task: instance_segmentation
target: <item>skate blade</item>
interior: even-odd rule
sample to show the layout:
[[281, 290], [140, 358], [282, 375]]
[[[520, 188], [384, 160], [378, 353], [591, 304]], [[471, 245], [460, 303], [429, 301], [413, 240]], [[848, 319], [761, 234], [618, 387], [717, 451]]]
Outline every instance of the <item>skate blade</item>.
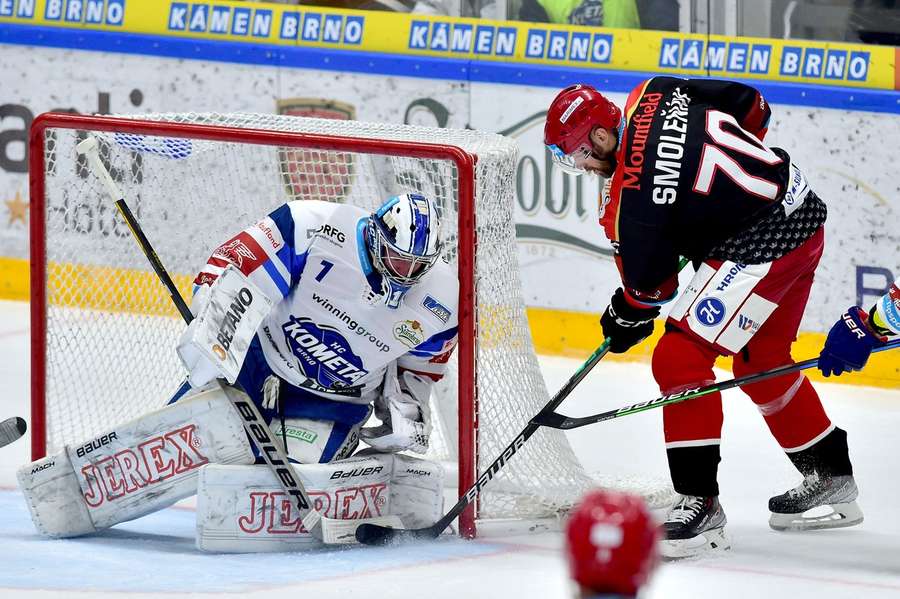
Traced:
[[723, 527], [706, 531], [690, 539], [670, 540], [664, 540], [660, 542], [660, 552], [663, 560], [670, 561], [699, 556], [707, 553], [728, 550], [731, 546], [730, 540]]
[[[847, 527], [856, 525], [862, 522], [864, 518], [862, 513], [856, 502], [852, 501], [848, 503], [840, 503], [816, 507], [799, 514], [787, 514], [771, 513], [769, 524], [771, 528], [777, 531], [796, 531], [815, 530]], [[823, 508], [828, 511], [824, 514], [820, 514]]]

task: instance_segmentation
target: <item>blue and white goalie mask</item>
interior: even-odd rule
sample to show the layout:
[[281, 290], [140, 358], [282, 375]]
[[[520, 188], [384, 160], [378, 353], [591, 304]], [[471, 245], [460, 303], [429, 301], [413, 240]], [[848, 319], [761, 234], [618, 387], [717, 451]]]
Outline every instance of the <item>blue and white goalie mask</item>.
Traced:
[[437, 210], [433, 201], [419, 194], [404, 194], [390, 198], [369, 217], [368, 236], [374, 267], [382, 278], [382, 292], [389, 307], [398, 308], [406, 292], [415, 284], [435, 265], [442, 253], [442, 243], [439, 237], [440, 224]]

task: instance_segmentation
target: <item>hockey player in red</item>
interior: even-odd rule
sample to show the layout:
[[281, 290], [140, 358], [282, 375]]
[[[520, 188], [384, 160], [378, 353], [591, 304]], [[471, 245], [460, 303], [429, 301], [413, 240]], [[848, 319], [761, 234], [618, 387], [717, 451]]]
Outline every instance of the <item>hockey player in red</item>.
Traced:
[[656, 568], [659, 558], [657, 543], [659, 536], [658, 528], [642, 499], [633, 495], [603, 490], [595, 490], [585, 495], [569, 518], [566, 527], [566, 551], [571, 577], [578, 587], [578, 599], [630, 599], [636, 597]]
[[[622, 282], [600, 320], [612, 352], [624, 352], [651, 334], [661, 305], [673, 300], [664, 334], [653, 351], [652, 371], [663, 395], [714, 382], [713, 364], [718, 355], [733, 355], [733, 375], [740, 377], [792, 362], [791, 351], [823, 248], [826, 208], [786, 151], [763, 145], [771, 109], [756, 89], [737, 82], [656, 77], [640, 83], [629, 95], [623, 112], [590, 86], [574, 85], [560, 92], [549, 108], [544, 141], [559, 166], [572, 173], [594, 172], [607, 177], [601, 198], [600, 221], [613, 245]], [[799, 372], [742, 387], [758, 407], [771, 432], [804, 478], [800, 486], [770, 500], [770, 525], [777, 530], [850, 526], [861, 521], [845, 432], [830, 422], [811, 383]], [[669, 558], [729, 547], [717, 480], [723, 417], [720, 393], [664, 407], [664, 430], [670, 474], [680, 498], [667, 516], [662, 552]], [[691, 260], [697, 273], [682, 294], [677, 294], [680, 256]], [[816, 506], [831, 506], [829, 516], [805, 517], [803, 513]]]

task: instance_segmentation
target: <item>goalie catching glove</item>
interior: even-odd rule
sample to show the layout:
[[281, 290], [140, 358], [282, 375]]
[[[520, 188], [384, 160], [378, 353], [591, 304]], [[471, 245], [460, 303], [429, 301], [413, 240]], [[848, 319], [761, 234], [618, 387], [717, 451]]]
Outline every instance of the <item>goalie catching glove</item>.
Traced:
[[628, 303], [622, 288], [618, 288], [613, 295], [607, 308], [601, 318], [601, 325], [604, 336], [610, 341], [608, 350], [614, 353], [623, 353], [652, 334], [654, 329], [654, 320], [660, 313], [660, 307], [641, 308]]
[[397, 366], [395, 362], [387, 368], [382, 396], [375, 400], [375, 415], [383, 422], [380, 426], [361, 429], [360, 436], [368, 445], [382, 452], [392, 452], [409, 451], [420, 454], [427, 452], [431, 427], [430, 412], [428, 405], [430, 386], [418, 375], [409, 371], [404, 371], [398, 375]]

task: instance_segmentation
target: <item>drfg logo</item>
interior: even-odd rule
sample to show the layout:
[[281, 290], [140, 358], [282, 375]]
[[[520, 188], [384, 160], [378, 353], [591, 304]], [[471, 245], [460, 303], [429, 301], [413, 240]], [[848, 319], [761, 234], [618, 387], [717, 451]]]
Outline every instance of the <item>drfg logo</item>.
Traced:
[[307, 229], [307, 239], [314, 237], [321, 237], [337, 245], [345, 243], [346, 239], [345, 233], [337, 228], [329, 224], [324, 224], [316, 229]]

